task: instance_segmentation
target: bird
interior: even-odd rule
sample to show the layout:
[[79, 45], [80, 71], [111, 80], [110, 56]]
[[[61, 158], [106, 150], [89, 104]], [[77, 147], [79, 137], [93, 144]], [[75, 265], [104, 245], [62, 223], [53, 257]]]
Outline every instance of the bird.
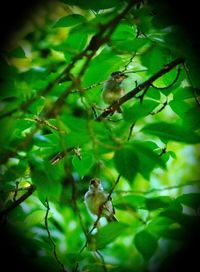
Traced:
[[99, 217], [104, 217], [106, 218], [108, 222], [117, 221], [118, 221], [115, 216], [115, 210], [113, 205], [112, 200], [107, 192], [105, 192], [102, 186], [101, 182], [99, 178], [94, 178], [90, 180], [89, 189], [85, 194], [84, 199], [87, 208], [90, 213]]
[[[127, 76], [123, 72], [119, 71], [115, 71], [117, 72], [113, 72], [108, 79], [109, 80], [106, 80], [103, 86], [102, 95], [103, 101], [107, 104], [111, 105], [118, 100], [123, 96], [125, 92], [123, 87], [122, 84], [122, 83]], [[122, 111], [120, 107], [117, 110], [117, 112], [121, 113]]]

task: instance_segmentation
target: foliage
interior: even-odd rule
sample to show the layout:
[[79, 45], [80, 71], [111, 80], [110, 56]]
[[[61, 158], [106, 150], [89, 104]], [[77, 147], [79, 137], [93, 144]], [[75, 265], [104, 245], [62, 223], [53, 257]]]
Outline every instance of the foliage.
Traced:
[[[79, 1], [72, 0], [50, 3], [44, 8], [42, 15], [34, 17], [32, 27], [23, 30], [18, 41], [8, 52], [3, 52], [0, 65], [1, 88], [0, 119], [2, 130], [0, 138], [2, 144], [1, 151], [0, 185], [1, 203], [0, 217], [2, 221], [12, 227], [23, 236], [19, 246], [26, 252], [30, 262], [35, 262], [30, 252], [38, 257], [38, 265], [47, 271], [147, 271], [156, 261], [158, 268], [165, 258], [165, 251], [169, 255], [184, 242], [188, 227], [196, 223], [199, 215], [200, 202], [198, 161], [199, 155], [196, 151], [200, 144], [199, 93], [200, 82], [193, 68], [193, 57], [187, 44], [180, 43], [180, 29], [175, 25], [171, 25], [161, 17], [160, 5], [155, 1]], [[95, 176], [101, 179], [105, 188], [112, 196], [118, 222], [107, 223], [102, 217], [93, 222], [84, 205], [84, 194], [88, 190], [89, 180]], [[102, 83], [107, 80], [111, 72], [122, 71], [128, 76], [123, 82], [126, 95], [111, 105], [106, 105], [101, 98]], [[163, 241], [168, 245], [163, 252], [162, 245]], [[123, 113], [116, 112], [120, 104]]]

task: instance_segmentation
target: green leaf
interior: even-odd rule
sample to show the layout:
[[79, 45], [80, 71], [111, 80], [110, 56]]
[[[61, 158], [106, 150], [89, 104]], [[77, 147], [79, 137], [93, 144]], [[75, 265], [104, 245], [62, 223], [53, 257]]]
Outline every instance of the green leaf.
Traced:
[[[153, 161], [155, 165], [159, 165], [160, 167], [165, 168], [165, 165], [162, 160], [160, 156], [153, 151], [152, 147], [153, 146], [152, 142], [148, 141], [142, 141], [144, 142], [138, 141], [134, 141], [131, 143], [134, 148], [138, 154], [141, 158], [141, 162], [145, 157], [152, 160], [151, 161], [152, 163]], [[155, 148], [155, 144], [154, 146], [153, 148]]]
[[131, 182], [132, 182], [138, 172], [139, 168], [139, 159], [135, 151], [132, 149], [128, 147], [125, 147], [121, 149], [116, 151], [114, 157], [114, 163], [115, 161], [116, 168], [121, 175]]
[[53, 199], [54, 201], [58, 199], [60, 195], [61, 191], [61, 185], [59, 179], [59, 173], [55, 170], [57, 170], [56, 166], [52, 166], [49, 161], [43, 161], [43, 160], [39, 158], [34, 156], [34, 154], [30, 155], [31, 176], [33, 182], [36, 186], [39, 197], [42, 203], [45, 204], [46, 198], [50, 199], [49, 200]]
[[110, 223], [98, 230], [98, 231], [94, 236], [96, 243], [96, 249], [100, 250], [101, 249], [105, 248], [106, 246], [112, 242], [123, 233], [127, 228], [129, 226], [118, 222], [110, 222]]
[[190, 105], [184, 101], [180, 100], [182, 101], [178, 101], [172, 100], [174, 101], [169, 102], [169, 105], [174, 112], [182, 118], [184, 118], [186, 113], [191, 109], [191, 105]]
[[180, 224], [186, 226], [186, 227], [190, 227], [194, 224], [198, 223], [198, 219], [199, 220], [197, 216], [195, 216], [184, 214], [178, 211], [167, 209], [169, 210], [164, 211], [159, 214], [162, 216], [169, 217], [169, 218], [174, 220]]
[[188, 111], [186, 111], [182, 119], [182, 125], [186, 127], [190, 130], [196, 130], [196, 129], [198, 130], [200, 126], [200, 111], [199, 107], [193, 107], [195, 106], [191, 107], [190, 108]]
[[162, 216], [158, 216], [156, 217], [152, 220], [151, 221], [148, 225], [148, 230], [153, 233], [160, 235], [165, 231], [165, 230], [170, 228], [170, 225], [174, 224], [176, 221], [167, 217]]
[[152, 100], [144, 100], [142, 104], [138, 101], [132, 106], [129, 108], [125, 108], [123, 111], [124, 119], [128, 122], [132, 123], [137, 121], [137, 120], [146, 116], [150, 114], [159, 104], [159, 103]]
[[20, 47], [18, 47], [14, 49], [8, 53], [9, 58], [10, 57], [19, 58], [25, 58], [26, 56], [24, 50]]
[[81, 16], [83, 15], [76, 14], [72, 14], [72, 15], [61, 17], [53, 26], [53, 28], [66, 27], [70, 27], [75, 25], [80, 24], [86, 21], [85, 17]]
[[81, 160], [76, 156], [73, 157], [72, 162], [72, 163], [74, 167], [81, 177], [82, 177], [89, 172], [95, 161], [94, 158], [93, 154], [88, 152], [87, 154], [86, 152], [81, 154], [82, 155], [82, 159]]
[[29, 110], [32, 111], [30, 112], [37, 115], [40, 114], [43, 109], [45, 105], [45, 98], [43, 97], [41, 97], [38, 99], [29, 106]]
[[[178, 80], [174, 82], [177, 76], [177, 72], [176, 69], [173, 69], [166, 73], [160, 77], [156, 80], [155, 80], [153, 84], [154, 86], [159, 88], [160, 86], [160, 92], [161, 92], [166, 96], [170, 94], [173, 90], [180, 86], [180, 81]], [[172, 83], [172, 87], [171, 85]], [[166, 87], [168, 88], [165, 88]], [[162, 89], [163, 88], [165, 89]]]
[[134, 38], [130, 38], [127, 40], [123, 39], [119, 40], [113, 40], [111, 41], [112, 45], [112, 47], [117, 49], [118, 50], [122, 51], [124, 53], [131, 53], [135, 52], [141, 48], [142, 48], [148, 44], [149, 42], [149, 40], [145, 38], [138, 38], [132, 39]]
[[[121, 63], [121, 58], [113, 52], [110, 48], [106, 46], [96, 57], [91, 60], [90, 65], [86, 71], [83, 80], [83, 86], [89, 86], [92, 84], [94, 84], [105, 80], [109, 77], [112, 72], [119, 70]], [[102, 71], [104, 72], [99, 72]]]
[[193, 88], [189, 87], [184, 87], [186, 88], [178, 88], [174, 90], [173, 95], [175, 101], [188, 99], [189, 98], [193, 98], [194, 96], [194, 92]]
[[14, 134], [13, 132], [17, 129], [17, 122], [16, 118], [11, 117], [7, 117], [0, 121], [0, 125], [2, 129], [0, 135], [0, 143], [3, 143], [3, 146], [1, 147], [5, 147], [10, 144], [9, 143], [9, 142]]
[[141, 142], [139, 141], [133, 141], [128, 144], [131, 146], [131, 147], [135, 152], [136, 153], [139, 160], [139, 172], [148, 180], [153, 169], [157, 167], [165, 168], [165, 164], [161, 157], [157, 154], [154, 151], [155, 145], [152, 145], [152, 142], [146, 141]]
[[146, 201], [146, 206], [148, 210], [152, 210], [161, 208], [165, 208], [169, 206], [172, 200], [171, 199], [169, 196], [159, 196], [161, 197], [151, 198], [147, 198]]
[[142, 132], [159, 137], [165, 141], [172, 141], [183, 142], [191, 144], [195, 144], [200, 142], [200, 135], [199, 135], [193, 131], [189, 131], [186, 127], [176, 124], [173, 124], [161, 122], [156, 122], [158, 123], [149, 124], [142, 128]]
[[142, 64], [148, 68], [148, 72], [151, 74], [155, 73], [156, 72], [164, 66], [167, 62], [168, 53], [167, 49], [162, 48], [158, 46], [151, 46], [142, 56], [141, 58], [142, 62]]
[[186, 233], [185, 229], [178, 223], [171, 219], [166, 217], [159, 216], [155, 218], [148, 224], [148, 229], [150, 232], [155, 234], [159, 236], [157, 237], [164, 237], [170, 239], [177, 240], [181, 240], [185, 237]]
[[148, 261], [154, 254], [157, 248], [158, 244], [156, 239], [152, 234], [145, 230], [142, 231], [137, 233], [134, 238], [134, 242], [137, 249], [142, 255], [144, 258], [144, 259]]
[[111, 40], [134, 40], [136, 36], [136, 29], [134, 25], [131, 25], [126, 22], [121, 22], [117, 27], [111, 37]]
[[[88, 30], [81, 25], [77, 25], [79, 26], [76, 26], [72, 29], [70, 31], [66, 40], [64, 40], [64, 42], [58, 45], [59, 46], [55, 48], [56, 50], [64, 52], [66, 54], [66, 58], [71, 58], [71, 55], [75, 54], [79, 52], [85, 48], [88, 42], [88, 35], [90, 34]], [[85, 32], [84, 30], [85, 28]]]
[[42, 222], [43, 223], [45, 216], [46, 211], [42, 210], [39, 210], [35, 211], [28, 215], [25, 220], [24, 223], [27, 228], [34, 226]]
[[145, 197], [138, 195], [130, 194], [132, 195], [128, 195], [121, 197], [114, 203], [116, 208], [122, 209], [125, 210], [130, 208], [134, 210], [135, 211], [137, 209], [144, 208], [146, 199], [145, 198]]
[[200, 193], [188, 193], [190, 194], [185, 194], [178, 197], [176, 200], [181, 203], [190, 207], [195, 208], [193, 209], [198, 209], [200, 206]]

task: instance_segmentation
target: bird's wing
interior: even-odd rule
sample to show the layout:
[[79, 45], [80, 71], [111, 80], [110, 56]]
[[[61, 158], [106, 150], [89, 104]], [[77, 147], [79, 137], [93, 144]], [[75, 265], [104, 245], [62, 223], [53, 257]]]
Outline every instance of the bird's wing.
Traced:
[[[110, 213], [115, 214], [115, 210], [112, 202], [112, 198], [110, 196], [108, 200], [105, 204], [106, 205], [104, 205], [106, 210]], [[108, 193], [107, 196], [108, 198]]]

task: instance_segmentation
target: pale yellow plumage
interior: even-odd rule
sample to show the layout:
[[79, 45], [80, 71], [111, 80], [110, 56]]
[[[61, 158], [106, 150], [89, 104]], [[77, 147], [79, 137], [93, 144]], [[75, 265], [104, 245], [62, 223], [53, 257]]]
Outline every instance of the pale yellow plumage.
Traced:
[[[111, 199], [108, 200], [108, 193], [104, 191], [100, 180], [96, 178], [95, 178], [90, 181], [89, 189], [86, 193], [84, 197], [87, 208], [91, 214], [98, 216], [104, 216], [109, 221], [117, 221], [117, 220], [114, 215], [116, 213], [115, 212]], [[101, 210], [102, 208], [102, 212], [101, 214]]]

